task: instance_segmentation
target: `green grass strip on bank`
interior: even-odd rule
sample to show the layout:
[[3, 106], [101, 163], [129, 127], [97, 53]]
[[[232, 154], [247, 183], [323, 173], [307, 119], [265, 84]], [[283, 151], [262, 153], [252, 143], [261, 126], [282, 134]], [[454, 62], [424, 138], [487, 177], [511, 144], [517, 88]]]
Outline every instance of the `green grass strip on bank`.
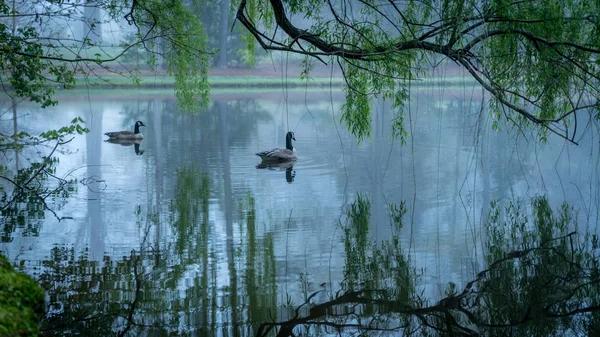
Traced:
[[[292, 77], [284, 78], [269, 76], [209, 76], [208, 81], [212, 87], [244, 87], [248, 86], [269, 87], [280, 87], [285, 85], [292, 86], [305, 86], [307, 81]], [[90, 85], [95, 86], [127, 86], [136, 87], [138, 85], [132, 78], [117, 76], [107, 76], [103, 77], [76, 77], [77, 87]], [[139, 86], [155, 86], [174, 86], [175, 81], [174, 77], [168, 76], [140, 76], [139, 78]], [[309, 80], [308, 84], [324, 84], [337, 86], [344, 85], [344, 80], [341, 78], [317, 78]]]
[[[228, 87], [232, 88], [247, 87], [284, 87], [313, 85], [330, 86], [338, 87], [345, 86], [345, 80], [340, 77], [315, 77], [308, 80], [304, 80], [297, 77], [287, 77], [285, 78], [273, 76], [239, 76], [209, 76], [208, 80], [212, 88]], [[87, 86], [99, 86], [138, 87], [138, 84], [131, 78], [119, 76], [107, 76], [103, 77], [76, 77], [77, 83], [76, 87]], [[412, 84], [416, 86], [424, 85], [428, 86], [433, 85], [454, 85], [475, 83], [473, 79], [468, 77], [452, 77], [429, 77], [416, 80]], [[149, 76], [148, 75], [138, 77], [140, 87], [173, 87], [175, 82], [174, 77], [168, 76]]]

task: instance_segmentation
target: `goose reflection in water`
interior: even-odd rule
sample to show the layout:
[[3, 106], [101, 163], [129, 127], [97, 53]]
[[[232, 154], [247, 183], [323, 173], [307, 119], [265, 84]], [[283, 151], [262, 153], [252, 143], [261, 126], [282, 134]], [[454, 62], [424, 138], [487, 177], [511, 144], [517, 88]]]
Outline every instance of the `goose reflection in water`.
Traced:
[[293, 170], [293, 165], [296, 163], [294, 162], [270, 163], [266, 162], [262, 162], [255, 167], [258, 169], [266, 169], [274, 171], [285, 171], [286, 179], [287, 183], [291, 183], [294, 181], [295, 175], [295, 170]]
[[142, 155], [144, 152], [144, 150], [140, 150], [140, 146], [143, 141], [142, 139], [109, 139], [104, 141], [107, 142], [114, 144], [118, 144], [122, 146], [129, 146], [134, 145], [134, 150], [136, 155]]

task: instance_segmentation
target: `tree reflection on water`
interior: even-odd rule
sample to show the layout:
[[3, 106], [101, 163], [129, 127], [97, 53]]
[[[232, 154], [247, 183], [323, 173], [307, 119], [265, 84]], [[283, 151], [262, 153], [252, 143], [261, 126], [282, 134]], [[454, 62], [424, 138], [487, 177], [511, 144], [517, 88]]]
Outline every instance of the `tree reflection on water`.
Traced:
[[[340, 222], [344, 252], [343, 280], [337, 289], [324, 289], [314, 292], [304, 289], [304, 302], [299, 305], [278, 301], [277, 271], [273, 234], [258, 226], [267, 220], [258, 219], [254, 198], [250, 195], [239, 201], [240, 223], [227, 222], [225, 241], [215, 242], [216, 230], [210, 223], [211, 177], [196, 168], [178, 169], [175, 198], [169, 201], [169, 215], [163, 218], [157, 213], [143, 214], [140, 206], [135, 213], [137, 224], [143, 238], [138, 248], [117, 260], [106, 255], [102, 261], [88, 260], [86, 252], [76, 252], [74, 248], [54, 246], [48, 260], [40, 261], [38, 279], [48, 294], [48, 310], [42, 325], [42, 336], [59, 336], [74, 334], [132, 336], [143, 335], [179, 335], [290, 336], [313, 335], [376, 336], [382, 335], [461, 336], [526, 336], [597, 335], [600, 331], [599, 243], [597, 235], [578, 232], [576, 211], [566, 203], [553, 211], [546, 197], [533, 198], [530, 202], [492, 202], [485, 226], [484, 268], [463, 286], [449, 283], [442, 299], [425, 298], [422, 275], [404, 246], [407, 241], [401, 235], [406, 207], [405, 203], [388, 204], [391, 234], [387, 240], [376, 242], [370, 233], [371, 201], [367, 195], [359, 193]], [[225, 245], [227, 254], [219, 254], [216, 244]]]
[[[78, 256], [73, 248], [53, 248], [50, 259], [42, 262], [43, 272], [37, 277], [49, 295], [48, 311], [42, 325], [42, 336], [62, 336], [69, 334], [102, 336], [111, 335], [125, 336], [152, 335], [216, 335], [231, 332], [244, 335], [242, 327], [256, 325], [268, 319], [266, 308], [275, 307], [275, 275], [272, 236], [268, 234], [260, 238], [256, 234], [256, 221], [254, 200], [251, 196], [240, 202], [242, 221], [239, 228], [242, 244], [230, 250], [233, 254], [224, 258], [216, 255], [213, 229], [208, 225], [211, 211], [209, 207], [210, 178], [195, 168], [185, 168], [177, 172], [176, 198], [171, 201], [167, 227], [160, 223], [162, 218], [156, 214], [141, 214], [139, 206], [136, 215], [138, 228], [143, 231], [143, 240], [138, 249], [118, 260], [106, 256], [103, 261], [89, 261], [85, 252]], [[232, 283], [227, 287], [218, 284], [218, 272], [225, 261]], [[165, 241], [155, 236], [157, 227], [173, 231], [174, 240]]]
[[389, 205], [393, 236], [379, 245], [368, 238], [370, 200], [361, 194], [347, 211], [347, 221], [343, 226], [346, 255], [345, 280], [341, 290], [331, 294], [328, 301], [317, 303], [313, 300], [319, 292], [312, 293], [303, 304], [297, 307], [293, 318], [283, 321], [262, 323], [256, 336], [267, 336], [275, 333], [280, 336], [338, 334], [353, 336], [403, 335], [440, 336], [523, 336], [596, 335], [600, 332], [600, 300], [599, 291], [598, 236], [588, 234], [578, 235], [575, 211], [566, 203], [553, 212], [546, 197], [533, 198], [529, 210], [520, 202], [511, 202], [504, 207], [498, 202], [493, 202], [486, 224], [487, 242], [485, 257], [487, 268], [479, 273], [461, 289], [451, 282], [447, 288], [445, 297], [433, 304], [418, 291], [419, 276], [411, 265], [409, 256], [402, 251], [399, 234], [405, 209], [403, 204]]

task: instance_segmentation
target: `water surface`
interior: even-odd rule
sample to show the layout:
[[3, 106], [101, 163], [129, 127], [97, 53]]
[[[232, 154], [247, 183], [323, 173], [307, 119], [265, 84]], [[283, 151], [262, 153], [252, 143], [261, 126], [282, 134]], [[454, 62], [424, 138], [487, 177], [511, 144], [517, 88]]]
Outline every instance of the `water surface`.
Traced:
[[[342, 229], [348, 207], [361, 195], [372, 200], [369, 236], [380, 242], [391, 236], [389, 205], [405, 202], [408, 210], [400, 237], [415, 268], [424, 271], [419, 286], [431, 300], [439, 299], [449, 281], [464, 287], [484, 265], [481, 251], [487, 237], [482, 225], [492, 200], [526, 200], [537, 195], [547, 195], [555, 207], [566, 200], [580, 210], [579, 227], [597, 234], [600, 185], [598, 174], [599, 149], [597, 124], [587, 130], [576, 147], [552, 136], [546, 145], [535, 141], [535, 133], [510, 130], [493, 131], [479, 99], [437, 89], [416, 89], [405, 118], [411, 135], [404, 145], [389, 136], [392, 113], [385, 102], [374, 105], [372, 139], [361, 144], [339, 124], [343, 95], [321, 91], [291, 93], [278, 91], [239, 95], [213, 95], [211, 107], [193, 115], [179, 113], [173, 96], [160, 94], [113, 99], [110, 93], [63, 96], [58, 106], [43, 111], [29, 104], [18, 105], [18, 128], [33, 133], [63, 126], [77, 116], [85, 119], [90, 132], [71, 140], [57, 156], [60, 160], [55, 176], [76, 180], [71, 195], [47, 202], [56, 215], [46, 210], [39, 219], [29, 218], [12, 230], [5, 230], [0, 249], [10, 260], [23, 261], [24, 271], [38, 278], [51, 295], [51, 306], [45, 333], [61, 335], [64, 323], [72, 333], [86, 331], [99, 335], [117, 331], [123, 334], [162, 334], [167, 332], [222, 335], [251, 333], [248, 327], [274, 316], [281, 317], [291, 314], [286, 309], [302, 303], [310, 292], [322, 289], [336, 291], [345, 278], [346, 256]], [[295, 131], [299, 160], [291, 165], [257, 169], [260, 159], [253, 153], [273, 147], [284, 147], [286, 131]], [[136, 119], [145, 122], [144, 139], [139, 146], [108, 143], [102, 133], [133, 128]], [[27, 165], [25, 158], [36, 154], [30, 151], [4, 160], [11, 171]], [[12, 121], [2, 120], [4, 130], [12, 129]], [[45, 156], [52, 148], [36, 147]], [[90, 324], [73, 323], [75, 316]]]

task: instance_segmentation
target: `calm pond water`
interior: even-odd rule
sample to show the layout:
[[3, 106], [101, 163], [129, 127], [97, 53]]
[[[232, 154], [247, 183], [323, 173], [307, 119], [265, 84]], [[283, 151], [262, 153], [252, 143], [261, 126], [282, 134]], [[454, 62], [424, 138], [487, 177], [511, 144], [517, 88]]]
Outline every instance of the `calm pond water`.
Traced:
[[[387, 240], [395, 233], [389, 217], [390, 204], [405, 205], [404, 226], [396, 233], [412, 266], [422, 274], [414, 286], [433, 303], [443, 297], [450, 282], [463, 289], [485, 267], [484, 250], [487, 239], [483, 225], [492, 200], [524, 200], [544, 194], [554, 209], [566, 200], [578, 210], [579, 232], [597, 233], [600, 198], [598, 124], [592, 121], [576, 147], [550, 135], [547, 145], [535, 141], [535, 132], [510, 130], [492, 131], [486, 112], [480, 109], [481, 98], [438, 88], [415, 89], [406, 117], [412, 135], [403, 146], [399, 139], [390, 140], [391, 111], [385, 103], [375, 104], [372, 139], [359, 145], [339, 122], [343, 94], [324, 90], [284, 92], [278, 89], [254, 93], [214, 93], [212, 106], [193, 115], [179, 113], [173, 96], [162, 91], [85, 93], [58, 97], [61, 104], [43, 111], [29, 104], [18, 105], [18, 129], [36, 133], [66, 125], [75, 117], [83, 117], [90, 132], [75, 138], [55, 155], [60, 161], [54, 176], [74, 181], [68, 195], [45, 200], [52, 211], [27, 212], [16, 222], [4, 216], [0, 251], [40, 281], [48, 293], [49, 307], [43, 327], [44, 335], [183, 335], [252, 336], [261, 322], [287, 320], [310, 294], [323, 289], [312, 300], [319, 303], [341, 289], [348, 276], [348, 247], [343, 228], [357, 199], [370, 200], [368, 237], [376, 242]], [[291, 166], [260, 168], [256, 152], [274, 147], [283, 147], [287, 130], [295, 131], [299, 160]], [[138, 119], [145, 123], [143, 143], [127, 146], [106, 142], [104, 132], [131, 129]], [[50, 154], [51, 147], [38, 146], [17, 157], [10, 153], [2, 162], [11, 170], [28, 165], [26, 157]], [[9, 112], [2, 117], [2, 132], [13, 132]], [[9, 111], [10, 102], [3, 102], [4, 111]]]

